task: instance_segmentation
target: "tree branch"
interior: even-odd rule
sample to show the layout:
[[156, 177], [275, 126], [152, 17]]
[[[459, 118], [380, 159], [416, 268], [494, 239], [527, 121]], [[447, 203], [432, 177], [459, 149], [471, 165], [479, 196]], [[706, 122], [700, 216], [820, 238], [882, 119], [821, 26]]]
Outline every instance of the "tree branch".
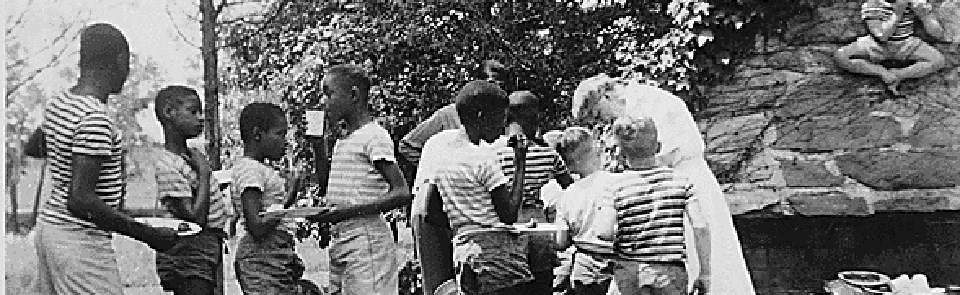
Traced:
[[[62, 60], [67, 49], [71, 48], [70, 45], [78, 39], [80, 34], [78, 33], [73, 36], [70, 41], [65, 43], [65, 44], [57, 53], [53, 54], [47, 63], [33, 70], [22, 79], [6, 89], [6, 96], [8, 97], [17, 91], [18, 89], [34, 79], [42, 72], [53, 67]], [[67, 56], [71, 56], [77, 53], [75, 51]]]
[[193, 42], [187, 37], [185, 35], [181, 29], [180, 26], [177, 21], [176, 21], [168, 4], [165, 7], [166, 13], [173, 24], [176, 31], [179, 37], [186, 43], [190, 46], [196, 48], [200, 48], [197, 44]]
[[8, 16], [7, 21], [6, 19], [7, 24], [7, 28], [5, 34], [8, 39], [10, 34], [19, 26], [22, 25], [25, 15], [29, 11], [29, 7], [35, 0], [29, 0], [25, 6], [28, 7], [23, 10], [12, 24], [10, 24], [13, 15]]

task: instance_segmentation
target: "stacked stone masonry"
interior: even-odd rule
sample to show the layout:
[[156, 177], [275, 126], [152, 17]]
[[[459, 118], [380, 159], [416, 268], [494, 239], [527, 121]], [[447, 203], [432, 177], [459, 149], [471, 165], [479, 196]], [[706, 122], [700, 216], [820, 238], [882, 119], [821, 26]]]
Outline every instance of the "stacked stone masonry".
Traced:
[[830, 216], [863, 216], [880, 212], [960, 210], [960, 111], [960, 0], [929, 0], [933, 5], [945, 30], [945, 41], [922, 35], [923, 39], [938, 49], [948, 60], [945, 68], [928, 77], [906, 81], [899, 86], [904, 97], [894, 97], [887, 93], [880, 79], [846, 72], [836, 65], [832, 55], [841, 47], [868, 33], [859, 16], [860, 1], [835, 1], [821, 0], [813, 14], [793, 20], [788, 29], [768, 38], [752, 57], [738, 67], [732, 82], [709, 89], [711, 100], [702, 128], [708, 147], [708, 160], [715, 170], [733, 165], [742, 167], [732, 183], [725, 184], [732, 213], [736, 215], [757, 212], [783, 215]]

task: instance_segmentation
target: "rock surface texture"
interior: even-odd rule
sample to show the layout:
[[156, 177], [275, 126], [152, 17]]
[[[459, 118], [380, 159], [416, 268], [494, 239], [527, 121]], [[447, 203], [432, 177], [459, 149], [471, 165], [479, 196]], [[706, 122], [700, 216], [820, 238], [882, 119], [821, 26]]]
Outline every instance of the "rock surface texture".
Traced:
[[847, 72], [837, 66], [833, 59], [834, 51], [868, 33], [859, 16], [860, 1], [825, 1], [814, 1], [818, 8], [810, 15], [798, 16], [787, 29], [770, 38], [758, 52], [739, 65], [731, 82], [708, 89], [711, 100], [702, 128], [708, 147], [708, 162], [718, 170], [736, 171], [736, 175], [725, 177], [729, 202], [734, 215], [753, 211], [789, 215], [866, 215], [884, 211], [915, 211], [960, 210], [960, 44], [960, 0], [931, 0], [945, 30], [945, 40], [937, 40], [921, 34], [922, 38], [943, 53], [947, 61], [947, 66], [931, 76], [903, 82], [899, 88], [905, 97], [894, 97], [885, 92], [881, 79]]

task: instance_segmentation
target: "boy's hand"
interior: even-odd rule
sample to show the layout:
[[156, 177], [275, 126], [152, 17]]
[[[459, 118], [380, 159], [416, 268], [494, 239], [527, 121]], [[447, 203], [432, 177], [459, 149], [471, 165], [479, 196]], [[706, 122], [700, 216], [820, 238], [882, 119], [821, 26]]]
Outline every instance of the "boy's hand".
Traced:
[[196, 171], [201, 174], [207, 174], [211, 173], [210, 164], [206, 156], [197, 149], [190, 149], [189, 151], [191, 160], [190, 164], [194, 169]]
[[710, 277], [708, 273], [701, 272], [701, 274], [696, 278], [694, 282], [691, 294], [698, 294], [702, 295], [704, 294], [708, 294], [708, 287], [710, 284]]
[[310, 222], [329, 223], [335, 223], [359, 215], [355, 207], [347, 206], [331, 206], [329, 210], [325, 212], [317, 214], [313, 216], [307, 218]]
[[559, 274], [555, 276], [553, 283], [553, 290], [555, 293], [558, 292], [563, 292], [567, 291], [568, 288], [569, 290], [570, 282], [570, 276], [566, 274]]
[[180, 241], [180, 237], [174, 229], [162, 227], [153, 227], [153, 233], [151, 233], [151, 237], [145, 243], [151, 248], [158, 252], [165, 252], [172, 248]]

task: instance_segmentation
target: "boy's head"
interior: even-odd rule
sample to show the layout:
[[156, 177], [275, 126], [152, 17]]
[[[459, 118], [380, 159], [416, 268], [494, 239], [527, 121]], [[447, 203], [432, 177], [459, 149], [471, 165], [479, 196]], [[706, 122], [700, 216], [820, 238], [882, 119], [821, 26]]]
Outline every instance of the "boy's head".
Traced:
[[601, 150], [598, 145], [592, 132], [588, 129], [581, 127], [567, 127], [561, 134], [555, 147], [560, 155], [569, 166], [582, 173], [587, 172], [582, 170], [599, 169], [601, 154]]
[[488, 142], [492, 142], [502, 135], [506, 124], [506, 110], [509, 104], [509, 100], [505, 92], [494, 84], [486, 81], [474, 81], [467, 84], [457, 93], [456, 100], [456, 108], [462, 124], [473, 139], [474, 135]]
[[358, 113], [368, 111], [368, 93], [372, 83], [365, 70], [356, 65], [345, 64], [332, 67], [326, 72], [321, 83], [322, 101], [325, 107], [329, 120], [333, 123]]
[[512, 91], [517, 86], [515, 74], [507, 67], [497, 60], [484, 60], [481, 64], [482, 79], [495, 84], [505, 91]]
[[160, 90], [157, 94], [155, 101], [155, 112], [157, 117], [164, 129], [175, 132], [183, 136], [184, 139], [197, 137], [203, 132], [203, 116], [201, 102], [199, 97], [196, 91], [188, 87], [176, 85], [166, 87]]
[[508, 120], [508, 124], [517, 124], [522, 129], [524, 134], [528, 137], [533, 137], [539, 127], [539, 117], [540, 112], [539, 105], [539, 97], [529, 91], [517, 91], [509, 95]]
[[619, 147], [621, 155], [629, 159], [643, 159], [653, 157], [659, 152], [660, 146], [657, 134], [657, 129], [652, 119], [648, 118], [635, 118], [624, 117], [614, 121], [610, 131], [613, 143]]
[[282, 108], [274, 104], [268, 103], [251, 103], [242, 109], [239, 120], [241, 140], [244, 142], [244, 148], [258, 155], [268, 159], [275, 160], [281, 159], [284, 155], [286, 150], [286, 138], [288, 127], [286, 116]]
[[120, 92], [129, 74], [129, 66], [130, 58], [128, 42], [122, 32], [112, 25], [104, 23], [96, 23], [83, 28], [80, 35], [80, 50], [79, 67], [81, 71], [81, 76], [88, 75], [93, 72], [98, 72], [98, 76], [105, 77], [110, 93], [115, 94]]

